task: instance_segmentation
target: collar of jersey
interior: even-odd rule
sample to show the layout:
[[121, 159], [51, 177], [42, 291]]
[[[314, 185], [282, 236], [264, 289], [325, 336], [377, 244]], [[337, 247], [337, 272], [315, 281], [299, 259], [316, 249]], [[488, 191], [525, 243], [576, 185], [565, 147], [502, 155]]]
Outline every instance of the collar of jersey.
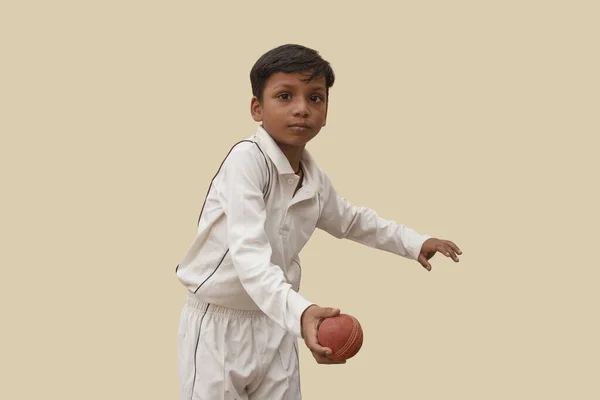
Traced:
[[[271, 136], [260, 124], [257, 128], [256, 136], [259, 140], [259, 144], [266, 154], [274, 163], [279, 175], [290, 174], [295, 174], [288, 160], [285, 155]], [[303, 187], [308, 190], [312, 191], [316, 191], [316, 178], [318, 175], [318, 170], [310, 153], [307, 149], [304, 149], [301, 161], [304, 173], [303, 182]]]

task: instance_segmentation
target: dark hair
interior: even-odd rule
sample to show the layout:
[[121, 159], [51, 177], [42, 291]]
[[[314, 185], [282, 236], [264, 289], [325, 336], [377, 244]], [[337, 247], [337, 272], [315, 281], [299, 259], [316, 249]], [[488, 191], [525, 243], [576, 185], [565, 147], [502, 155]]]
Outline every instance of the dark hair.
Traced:
[[324, 77], [326, 81], [326, 85], [327, 97], [329, 97], [329, 88], [333, 86], [335, 79], [334, 73], [329, 63], [322, 58], [317, 51], [300, 45], [290, 44], [286, 44], [275, 48], [262, 55], [256, 62], [250, 72], [250, 77], [253, 95], [257, 97], [260, 102], [263, 97], [263, 92], [266, 82], [271, 75], [279, 72], [288, 73], [294, 73], [299, 72], [308, 74], [307, 82]]

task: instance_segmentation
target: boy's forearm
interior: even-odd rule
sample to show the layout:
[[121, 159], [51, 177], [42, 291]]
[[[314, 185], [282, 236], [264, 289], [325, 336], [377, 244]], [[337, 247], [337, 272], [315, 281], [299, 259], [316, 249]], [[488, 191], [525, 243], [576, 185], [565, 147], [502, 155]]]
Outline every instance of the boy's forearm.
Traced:
[[299, 338], [302, 336], [301, 327], [301, 318], [303, 313], [309, 306], [313, 304], [298, 293], [286, 282], [280, 277], [272, 267], [279, 268], [271, 265], [267, 267], [255, 267], [264, 270], [258, 275], [251, 276], [246, 270], [246, 274], [241, 270], [246, 267], [241, 266], [237, 269], [240, 271], [240, 280], [249, 295], [261, 310], [263, 312], [276, 323]]
[[324, 230], [336, 237], [350, 240], [378, 249], [416, 260], [423, 244], [430, 236], [422, 234], [402, 224], [381, 217], [373, 210], [367, 207], [360, 207], [352, 205], [332, 189], [326, 201], [318, 224], [319, 228]]
[[417, 260], [422, 246], [425, 241], [431, 237], [428, 235], [422, 234], [407, 226], [388, 219], [383, 218], [377, 215], [375, 211], [366, 207], [354, 207], [355, 210], [352, 222], [348, 227], [346, 238], [353, 241], [381, 250], [387, 251], [408, 258]]

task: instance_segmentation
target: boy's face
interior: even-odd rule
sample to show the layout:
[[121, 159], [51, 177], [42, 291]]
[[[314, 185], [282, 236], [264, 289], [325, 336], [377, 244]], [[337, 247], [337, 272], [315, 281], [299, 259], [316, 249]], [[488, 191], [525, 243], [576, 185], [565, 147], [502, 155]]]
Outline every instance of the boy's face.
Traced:
[[256, 97], [252, 97], [251, 110], [253, 119], [258, 122], [262, 122], [263, 127], [274, 139], [278, 144], [290, 147], [303, 147], [318, 134], [320, 130], [326, 123], [327, 109], [326, 86], [325, 77], [306, 82], [307, 75], [300, 73], [281, 73], [272, 74], [266, 83], [263, 93], [263, 100], [261, 104]]

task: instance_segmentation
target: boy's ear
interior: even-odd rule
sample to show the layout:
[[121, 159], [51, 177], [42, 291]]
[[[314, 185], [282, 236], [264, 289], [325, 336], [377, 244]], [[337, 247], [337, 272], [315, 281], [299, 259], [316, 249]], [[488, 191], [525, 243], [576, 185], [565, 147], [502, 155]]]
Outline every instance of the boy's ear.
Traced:
[[253, 96], [251, 100], [251, 114], [253, 119], [257, 122], [263, 121], [262, 120], [262, 106], [260, 102], [256, 96]]

